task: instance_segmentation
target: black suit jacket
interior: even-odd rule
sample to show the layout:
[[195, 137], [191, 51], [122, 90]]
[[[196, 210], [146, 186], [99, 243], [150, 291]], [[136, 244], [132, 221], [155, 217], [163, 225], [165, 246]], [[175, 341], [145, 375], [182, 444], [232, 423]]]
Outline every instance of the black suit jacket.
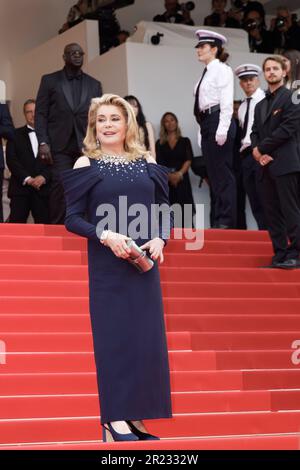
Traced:
[[270, 171], [273, 176], [277, 176], [300, 171], [300, 104], [293, 104], [293, 93], [282, 86], [276, 93], [268, 110], [268, 99], [266, 98], [259, 102], [255, 108], [255, 114], [251, 137], [252, 147], [257, 147], [262, 154], [267, 154], [273, 157], [274, 161], [268, 164]]
[[74, 130], [77, 138], [78, 148], [81, 149], [83, 140], [86, 134], [89, 107], [92, 98], [102, 96], [102, 90], [100, 82], [85, 73], [82, 74], [82, 88], [80, 102], [77, 107], [74, 106], [71, 87], [64, 70], [42, 76], [36, 102], [35, 119], [35, 127], [39, 144], [43, 142], [49, 144], [53, 153], [57, 153], [62, 152], [67, 145]]
[[1, 139], [4, 138], [8, 140], [8, 141], [13, 138], [14, 132], [14, 127], [11, 116], [10, 115], [8, 107], [6, 104], [0, 104], [0, 170], [3, 170], [5, 166], [4, 163], [4, 157]]
[[51, 177], [51, 168], [43, 163], [43, 162], [39, 157], [35, 158], [32, 148], [27, 128], [27, 126], [25, 126], [15, 130], [15, 135], [13, 140], [8, 142], [6, 152], [7, 165], [11, 173], [11, 178], [9, 183], [8, 194], [10, 198], [17, 195], [26, 195], [30, 191], [38, 191], [28, 185], [23, 186], [23, 182], [26, 177], [30, 176], [34, 177], [40, 175], [44, 176], [46, 180], [46, 184], [41, 186], [39, 193], [42, 196], [47, 196], [49, 191], [49, 184]]

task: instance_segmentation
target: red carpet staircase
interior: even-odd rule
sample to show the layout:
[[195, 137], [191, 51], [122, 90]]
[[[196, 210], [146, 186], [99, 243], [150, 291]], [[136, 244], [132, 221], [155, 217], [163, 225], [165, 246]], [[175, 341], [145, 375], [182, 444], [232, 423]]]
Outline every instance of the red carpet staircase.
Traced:
[[169, 242], [161, 271], [170, 359], [174, 419], [148, 422], [149, 431], [163, 437], [160, 442], [116, 443], [102, 445], [99, 422], [99, 412], [88, 307], [88, 291], [85, 240], [66, 232], [63, 227], [35, 225], [0, 225], [0, 449], [246, 449], [298, 449], [300, 442], [300, 363], [300, 355], [291, 345], [298, 340], [300, 350], [300, 270], [291, 272], [256, 268], [270, 261], [271, 247], [266, 233], [230, 231], [206, 231], [204, 249], [200, 251], [185, 251], [185, 241], [173, 240]]

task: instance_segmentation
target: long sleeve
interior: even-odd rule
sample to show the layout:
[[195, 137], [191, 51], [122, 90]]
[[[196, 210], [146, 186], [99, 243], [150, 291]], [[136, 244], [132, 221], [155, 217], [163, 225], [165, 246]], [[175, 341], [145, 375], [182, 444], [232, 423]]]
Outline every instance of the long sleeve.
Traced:
[[258, 125], [258, 114], [259, 106], [256, 106], [255, 108], [253, 125], [252, 127], [252, 131], [250, 135], [251, 143], [251, 145], [253, 149], [256, 147], [259, 140]]
[[274, 130], [270, 136], [266, 138], [259, 142], [258, 147], [259, 151], [263, 154], [267, 154], [271, 155], [279, 147], [288, 141], [294, 135], [299, 132], [300, 116], [300, 104], [294, 104], [291, 98], [287, 103], [282, 112], [283, 116], [282, 120], [278, 127]]
[[47, 165], [41, 160], [39, 156], [37, 158], [37, 167], [36, 169], [39, 175], [41, 175], [46, 179], [46, 183], [49, 183], [51, 179], [51, 167]]
[[220, 88], [220, 116], [219, 123], [216, 134], [219, 135], [227, 135], [230, 126], [233, 113], [234, 89], [234, 82], [233, 73], [230, 67], [226, 66], [223, 71], [222, 76], [218, 76], [218, 80]]
[[35, 122], [35, 128], [37, 137], [39, 144], [44, 143], [49, 144], [48, 129], [48, 117], [50, 105], [50, 99], [46, 76], [43, 76], [41, 80], [40, 86], [38, 92], [36, 101]]
[[191, 142], [189, 138], [186, 138], [185, 141], [186, 141], [185, 150], [185, 161], [192, 161], [193, 157], [193, 152]]
[[9, 141], [13, 139], [14, 135], [14, 127], [12, 119], [8, 108], [6, 104], [0, 104], [1, 108], [0, 130], [0, 139], [4, 138]]
[[8, 141], [6, 149], [6, 162], [8, 167], [10, 171], [13, 175], [18, 180], [20, 184], [23, 184], [24, 179], [29, 176], [34, 176], [29, 174], [28, 173], [28, 172], [24, 167], [17, 154], [17, 150], [16, 146], [15, 141], [11, 140], [13, 141]]
[[96, 170], [92, 166], [71, 170], [66, 170], [62, 172], [62, 180], [65, 191], [66, 205], [66, 210], [65, 225], [68, 231], [72, 232], [86, 238], [97, 241], [99, 240], [96, 231], [96, 226], [86, 220], [86, 214], [88, 206], [89, 192], [92, 187], [98, 182], [101, 181], [101, 178]]
[[157, 236], [165, 241], [165, 245], [170, 237], [171, 231], [174, 225], [174, 217], [173, 213], [170, 209], [169, 195], [168, 176], [169, 169], [161, 165], [153, 163], [147, 163], [148, 171], [150, 176], [153, 180], [155, 184], [155, 204], [159, 206], [160, 211], [158, 215], [158, 232]]

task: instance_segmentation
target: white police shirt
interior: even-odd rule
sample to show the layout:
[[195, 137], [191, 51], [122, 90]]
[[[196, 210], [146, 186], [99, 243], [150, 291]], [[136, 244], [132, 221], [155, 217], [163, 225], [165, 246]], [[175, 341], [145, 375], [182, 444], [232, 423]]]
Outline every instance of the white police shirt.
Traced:
[[[207, 71], [201, 83], [199, 94], [199, 104], [200, 112], [216, 105], [220, 105], [220, 116], [219, 123], [216, 134], [226, 136], [230, 126], [233, 113], [234, 89], [234, 78], [232, 69], [227, 65], [218, 59], [215, 59], [207, 65]], [[196, 84], [194, 91], [194, 96], [196, 93], [197, 87], [200, 80]]]
[[[247, 130], [245, 137], [243, 139], [242, 138], [240, 152], [251, 145], [251, 139], [250, 137], [252, 130], [254, 119], [254, 113], [256, 104], [260, 102], [261, 100], [265, 98], [265, 92], [259, 87], [251, 97], [252, 98], [250, 102], [249, 111], [249, 116]], [[243, 128], [247, 107], [247, 98], [241, 104], [238, 111], [238, 115], [239, 121], [241, 128]]]

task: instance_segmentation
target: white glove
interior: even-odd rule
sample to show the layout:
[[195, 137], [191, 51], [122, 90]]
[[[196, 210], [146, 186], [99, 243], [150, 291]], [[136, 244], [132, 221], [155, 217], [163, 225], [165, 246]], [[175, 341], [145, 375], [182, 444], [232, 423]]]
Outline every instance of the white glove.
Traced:
[[223, 146], [225, 144], [227, 139], [227, 135], [222, 135], [216, 134], [216, 138], [215, 138], [217, 143], [219, 146]]

